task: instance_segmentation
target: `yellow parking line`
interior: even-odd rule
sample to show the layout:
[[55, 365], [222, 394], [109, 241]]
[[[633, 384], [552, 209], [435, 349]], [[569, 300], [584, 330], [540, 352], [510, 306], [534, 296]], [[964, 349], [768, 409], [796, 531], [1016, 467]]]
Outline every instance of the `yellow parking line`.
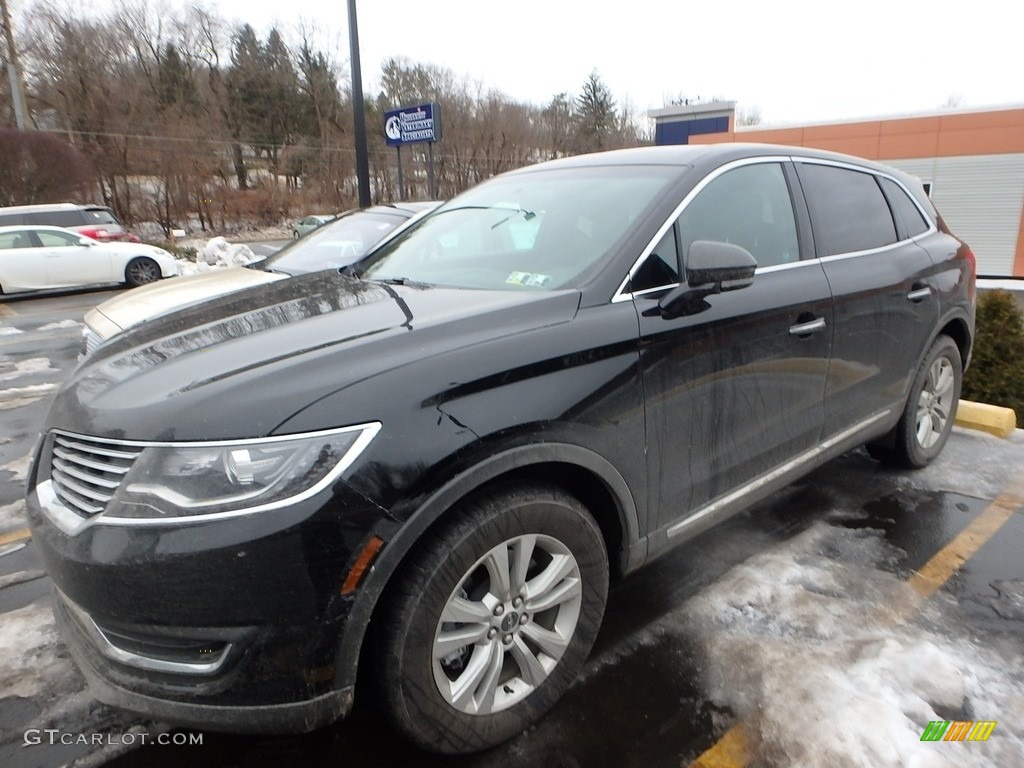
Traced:
[[[930, 597], [991, 539], [1006, 522], [1024, 506], [1024, 472], [1012, 480], [999, 496], [962, 531], [907, 580], [908, 585], [923, 598]], [[689, 764], [689, 768], [746, 768], [754, 759], [752, 745], [755, 741], [744, 723], [738, 723], [725, 732], [716, 743]]]
[[25, 528], [24, 529], [16, 530], [1, 534], [0, 535], [0, 546], [8, 544], [15, 543], [27, 540], [31, 538], [31, 533], [29, 529]]
[[0, 303], [0, 317], [15, 317], [19, 314], [15, 310], [11, 309], [8, 305], [4, 303]]

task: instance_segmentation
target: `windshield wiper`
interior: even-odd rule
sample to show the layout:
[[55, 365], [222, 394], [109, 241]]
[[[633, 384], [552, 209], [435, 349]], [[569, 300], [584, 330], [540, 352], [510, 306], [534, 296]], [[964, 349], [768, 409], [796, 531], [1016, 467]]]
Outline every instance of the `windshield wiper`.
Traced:
[[394, 285], [416, 287], [431, 287], [432, 284], [415, 280], [405, 277], [392, 277], [380, 278], [371, 277], [363, 278], [373, 282], [377, 282], [389, 285]]

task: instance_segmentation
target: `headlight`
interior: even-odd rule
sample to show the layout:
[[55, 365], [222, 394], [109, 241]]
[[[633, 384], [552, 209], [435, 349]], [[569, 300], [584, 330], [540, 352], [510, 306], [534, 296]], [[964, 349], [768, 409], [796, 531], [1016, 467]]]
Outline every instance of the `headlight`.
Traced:
[[278, 508], [309, 498], [328, 486], [350, 466], [380, 430], [379, 422], [336, 430], [254, 440], [199, 443], [142, 444], [141, 450], [124, 477], [103, 515], [109, 524], [118, 518], [167, 520], [171, 518], [203, 516], [226, 517]]

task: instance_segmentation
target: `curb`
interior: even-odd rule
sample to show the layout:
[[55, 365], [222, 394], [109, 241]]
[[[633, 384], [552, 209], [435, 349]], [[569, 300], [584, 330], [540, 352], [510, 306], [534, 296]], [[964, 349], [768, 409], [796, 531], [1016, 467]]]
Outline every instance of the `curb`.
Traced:
[[1001, 438], [1008, 438], [1014, 431], [1016, 427], [1016, 416], [1013, 409], [968, 401], [960, 399], [954, 423], [959, 426], [989, 433]]

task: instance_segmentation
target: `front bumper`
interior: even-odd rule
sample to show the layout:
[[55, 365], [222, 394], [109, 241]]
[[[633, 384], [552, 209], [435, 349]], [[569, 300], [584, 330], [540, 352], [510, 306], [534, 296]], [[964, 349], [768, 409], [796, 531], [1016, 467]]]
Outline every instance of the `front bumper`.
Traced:
[[339, 677], [338, 654], [343, 634], [348, 628], [348, 615], [356, 593], [341, 595], [341, 587], [360, 549], [379, 521], [381, 509], [342, 482], [292, 507], [230, 519], [175, 526], [116, 526], [97, 523], [69, 537], [48, 520], [33, 489], [26, 503], [35, 541], [56, 587], [55, 614], [67, 645], [99, 700], [152, 718], [192, 727], [245, 732], [287, 733], [311, 730], [344, 716], [352, 704], [354, 681]]

